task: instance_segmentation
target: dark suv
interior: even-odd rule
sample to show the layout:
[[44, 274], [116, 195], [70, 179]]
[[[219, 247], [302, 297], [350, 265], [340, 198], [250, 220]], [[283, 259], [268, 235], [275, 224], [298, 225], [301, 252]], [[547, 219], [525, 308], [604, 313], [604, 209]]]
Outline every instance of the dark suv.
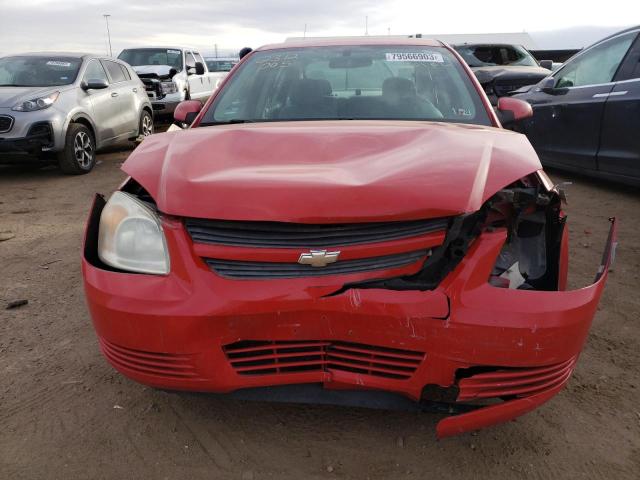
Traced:
[[495, 105], [499, 97], [506, 96], [523, 86], [535, 84], [551, 73], [552, 62], [548, 60], [538, 61], [523, 46], [506, 44], [459, 44], [452, 46], [471, 68], [488, 95], [491, 102]]

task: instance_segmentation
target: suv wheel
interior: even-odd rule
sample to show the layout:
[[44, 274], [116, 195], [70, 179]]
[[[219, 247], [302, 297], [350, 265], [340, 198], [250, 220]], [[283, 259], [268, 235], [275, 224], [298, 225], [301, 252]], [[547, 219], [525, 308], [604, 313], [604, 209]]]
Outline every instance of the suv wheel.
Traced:
[[94, 167], [96, 162], [95, 141], [92, 133], [86, 126], [76, 123], [71, 123], [67, 131], [64, 150], [59, 155], [59, 166], [63, 173], [68, 174], [76, 175], [89, 173]]
[[151, 115], [148, 111], [144, 110], [142, 114], [140, 119], [139, 132], [139, 136], [144, 137], [150, 136], [154, 133], [154, 129], [153, 120]]

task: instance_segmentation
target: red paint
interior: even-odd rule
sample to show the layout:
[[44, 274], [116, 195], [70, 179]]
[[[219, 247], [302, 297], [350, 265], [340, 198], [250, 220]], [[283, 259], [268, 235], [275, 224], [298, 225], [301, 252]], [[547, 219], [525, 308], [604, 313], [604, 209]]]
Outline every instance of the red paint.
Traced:
[[510, 112], [513, 117], [512, 120], [515, 121], [521, 120], [533, 116], [533, 110], [531, 106], [528, 102], [518, 99], [510, 97], [501, 97], [498, 101], [497, 107], [500, 112]]
[[[148, 137], [122, 167], [153, 196], [160, 211], [171, 260], [171, 274], [159, 276], [106, 271], [83, 259], [84, 288], [102, 351], [115, 368], [132, 379], [159, 388], [222, 392], [248, 387], [317, 382], [331, 389], [384, 389], [419, 400], [426, 385], [458, 386], [460, 402], [497, 394], [509, 397], [506, 402], [448, 418], [438, 423], [438, 436], [443, 437], [503, 422], [530, 411], [556, 394], [565, 384], [582, 349], [606, 280], [612, 249], [608, 248], [602, 276], [593, 285], [574, 291], [532, 291], [497, 288], [487, 283], [496, 258], [506, 239], [505, 230], [485, 231], [475, 240], [458, 266], [432, 291], [395, 291], [384, 289], [353, 289], [328, 297], [347, 283], [417, 273], [421, 262], [391, 270], [277, 280], [229, 280], [212, 273], [203, 257], [256, 261], [294, 262], [303, 249], [234, 247], [193, 243], [180, 217], [313, 223], [392, 221], [448, 216], [475, 211], [500, 189], [525, 176], [535, 173], [547, 190], [553, 188], [525, 136], [496, 128], [428, 122], [374, 121], [315, 121], [235, 125], [198, 128]], [[343, 259], [354, 259], [438, 247], [444, 240], [442, 232], [410, 238], [341, 248]], [[561, 247], [559, 288], [565, 290], [568, 249], [566, 228]], [[277, 361], [275, 368], [261, 367], [262, 375], [251, 374], [251, 367], [232, 355], [249, 355], [249, 361]], [[476, 366], [497, 368], [490, 374], [476, 374], [460, 380], [455, 373]], [[312, 349], [312, 358], [300, 359], [281, 342]], [[470, 70], [465, 66], [496, 127], [500, 125]], [[426, 40], [390, 39], [384, 43], [434, 45]], [[362, 354], [369, 356], [362, 373], [352, 369]], [[616, 225], [613, 221], [609, 247], [616, 239]], [[288, 45], [262, 47], [268, 49], [296, 47]], [[305, 365], [307, 371], [290, 371]]]
[[187, 121], [187, 114], [196, 114], [202, 110], [203, 106], [202, 101], [196, 100], [186, 100], [179, 103], [176, 108], [174, 112], [174, 120], [183, 123]]
[[[530, 368], [557, 364], [578, 356], [583, 346], [606, 279], [606, 274], [595, 284], [579, 290], [563, 292], [524, 291], [494, 288], [485, 282], [506, 236], [504, 231], [482, 234], [457, 269], [434, 291], [351, 290], [336, 296], [324, 297], [346, 282], [368, 277], [364, 275], [319, 277], [296, 280], [242, 281], [227, 280], [214, 275], [197, 255], [181, 223], [167, 220], [164, 227], [172, 256], [172, 273], [166, 277], [107, 272], [82, 261], [86, 294], [93, 322], [101, 341], [130, 352], [124, 361], [102, 346], [108, 358], [119, 371], [135, 380], [155, 387], [202, 391], [227, 392], [246, 387], [296, 383], [323, 382], [326, 388], [375, 388], [398, 392], [417, 401], [425, 384], [453, 385], [456, 370], [477, 365]], [[252, 376], [239, 375], [224, 356], [223, 346], [246, 339], [255, 340], [299, 340], [340, 341], [426, 352], [426, 357], [409, 380], [396, 380], [342, 371], [321, 371]], [[534, 395], [443, 420], [438, 427], [438, 435], [442, 437], [506, 421], [530, 410], [547, 400], [561, 388], [565, 381]], [[191, 376], [177, 376], [173, 370], [178, 359], [188, 363]]]
[[133, 152], [123, 167], [124, 171], [145, 187], [156, 201], [160, 210], [170, 215], [237, 220], [264, 220], [313, 223], [388, 221], [439, 217], [474, 211], [499, 189], [541, 168], [538, 158], [525, 136], [510, 131], [488, 127], [430, 122], [395, 121], [301, 121], [214, 126], [160, 134], [150, 137]]

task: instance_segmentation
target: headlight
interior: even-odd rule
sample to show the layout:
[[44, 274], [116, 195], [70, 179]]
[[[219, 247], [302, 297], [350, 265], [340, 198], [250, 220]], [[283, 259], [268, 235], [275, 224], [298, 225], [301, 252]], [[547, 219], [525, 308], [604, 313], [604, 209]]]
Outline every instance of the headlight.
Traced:
[[56, 101], [58, 97], [60, 92], [56, 91], [46, 96], [40, 97], [25, 101], [13, 107], [12, 110], [26, 112], [46, 109], [52, 105]]
[[166, 94], [171, 94], [179, 92], [178, 91], [178, 87], [175, 82], [171, 81], [164, 81], [166, 82], [161, 82], [161, 86], [163, 94], [168, 95]]
[[168, 274], [170, 269], [170, 261], [165, 237], [158, 216], [150, 208], [130, 194], [118, 191], [113, 194], [103, 209], [100, 220], [98, 244], [98, 254], [101, 260], [106, 264], [119, 269], [134, 272], [154, 274]]

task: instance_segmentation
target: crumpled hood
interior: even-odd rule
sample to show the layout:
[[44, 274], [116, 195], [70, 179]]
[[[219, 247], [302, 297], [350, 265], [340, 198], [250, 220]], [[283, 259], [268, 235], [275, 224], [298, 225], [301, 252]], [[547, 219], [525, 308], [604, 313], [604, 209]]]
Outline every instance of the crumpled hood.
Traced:
[[538, 66], [488, 66], [484, 67], [473, 67], [472, 70], [479, 82], [483, 85], [492, 81], [511, 81], [516, 80], [525, 81], [530, 81], [531, 84], [536, 83], [540, 80], [551, 74], [551, 71]]
[[541, 168], [538, 158], [525, 136], [497, 128], [431, 122], [331, 121], [306, 121], [213, 126], [154, 135], [144, 140], [123, 166], [123, 170], [141, 184], [155, 199], [160, 211], [172, 215], [218, 219], [261, 220], [318, 223], [403, 220], [446, 216], [477, 210], [495, 192], [516, 180]]
[[0, 108], [12, 108], [21, 102], [36, 98], [55, 91], [61, 91], [69, 86], [62, 86], [60, 87], [0, 87]]
[[160, 78], [169, 78], [173, 76], [169, 74], [173, 67], [166, 65], [144, 65], [140, 66], [134, 66], [133, 68], [136, 73], [137, 74], [142, 77], [145, 76], [157, 76]]

